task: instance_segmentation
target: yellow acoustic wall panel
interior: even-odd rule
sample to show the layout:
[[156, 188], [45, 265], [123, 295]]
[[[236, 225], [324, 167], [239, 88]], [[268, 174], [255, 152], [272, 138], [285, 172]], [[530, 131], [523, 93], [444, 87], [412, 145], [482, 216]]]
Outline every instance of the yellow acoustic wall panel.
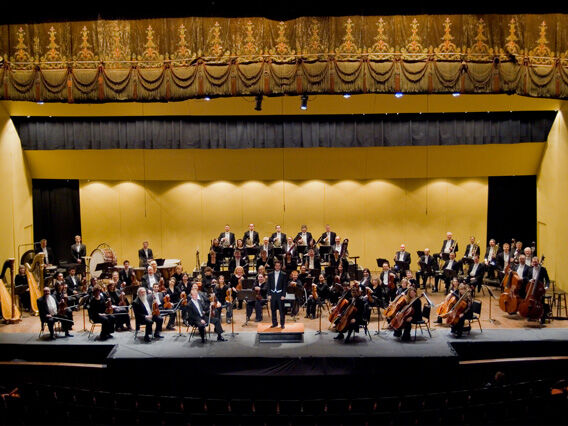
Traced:
[[566, 196], [568, 192], [568, 128], [566, 120], [568, 109], [564, 108], [558, 114], [551, 130], [540, 168], [537, 177], [537, 209], [538, 253], [546, 255], [545, 263], [551, 279], [556, 280], [557, 285], [567, 291], [568, 285], [563, 267], [568, 233], [568, 223], [566, 219], [566, 212], [568, 208], [568, 200]]
[[376, 258], [385, 256], [391, 259], [401, 243], [405, 243], [413, 256], [413, 268], [416, 269], [416, 251], [428, 246], [437, 251], [447, 230], [453, 231], [464, 249], [469, 235], [474, 234], [483, 245], [487, 213], [487, 178], [352, 180], [258, 181], [239, 182], [223, 181], [208, 182], [164, 181], [128, 182], [80, 181], [81, 215], [84, 240], [91, 249], [104, 242], [111, 245], [121, 261], [126, 258], [137, 262], [137, 252], [143, 240], [148, 240], [158, 257], [181, 258], [187, 270], [195, 267], [195, 252], [199, 249], [203, 261], [212, 238], [217, 236], [228, 223], [238, 237], [242, 237], [249, 223], [254, 223], [261, 237], [271, 235], [276, 224], [281, 224], [284, 232], [294, 236], [305, 223], [314, 236], [319, 236], [328, 222], [341, 238], [349, 238], [349, 254], [360, 256], [359, 264], [376, 270]]
[[[33, 215], [31, 178], [26, 166], [26, 162], [18, 135], [10, 117], [4, 109], [0, 107], [0, 182], [2, 182], [0, 217], [0, 263], [0, 267], [7, 258], [18, 258], [18, 249], [20, 245], [33, 242]], [[21, 247], [21, 253], [33, 247]]]

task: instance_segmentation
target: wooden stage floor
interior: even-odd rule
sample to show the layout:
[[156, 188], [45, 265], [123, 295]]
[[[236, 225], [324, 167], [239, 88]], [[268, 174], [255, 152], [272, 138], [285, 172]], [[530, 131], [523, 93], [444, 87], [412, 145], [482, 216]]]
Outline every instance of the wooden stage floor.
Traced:
[[[508, 315], [500, 310], [498, 304], [499, 290], [494, 290], [495, 300], [491, 300], [491, 316], [494, 321], [489, 321], [489, 307], [490, 299], [487, 293], [475, 295], [477, 299], [482, 301], [481, 325], [485, 329], [517, 329], [538, 328], [542, 326], [536, 321], [529, 321], [517, 315]], [[21, 322], [14, 324], [0, 324], [0, 333], [39, 333], [40, 325], [39, 318], [24, 312]], [[248, 331], [256, 331], [258, 324], [254, 322], [254, 312], [250, 321], [245, 326], [245, 309], [234, 309], [234, 324], [226, 324], [223, 310], [222, 326], [226, 332], [233, 332]], [[289, 315], [286, 319], [287, 324], [298, 322], [303, 324], [306, 332], [319, 330], [319, 319], [305, 319], [305, 310], [301, 309], [295, 322]], [[544, 328], [568, 328], [568, 320], [555, 319], [543, 325]], [[74, 312], [75, 325], [73, 329], [76, 333], [83, 330], [83, 311]], [[444, 293], [433, 293], [427, 292], [428, 296], [434, 304], [440, 303], [444, 298]], [[450, 329], [447, 325], [433, 323], [437, 319], [433, 308], [431, 316], [431, 328], [436, 329]], [[373, 312], [369, 326], [369, 331], [376, 331], [378, 327], [376, 310]], [[328, 313], [324, 308], [321, 323], [322, 330], [327, 330], [329, 326]], [[266, 308], [263, 308], [263, 323], [270, 322]], [[177, 331], [168, 331], [164, 329], [164, 334], [177, 333]], [[381, 320], [381, 331], [387, 323]], [[85, 326], [88, 330], [90, 326], [86, 317]]]

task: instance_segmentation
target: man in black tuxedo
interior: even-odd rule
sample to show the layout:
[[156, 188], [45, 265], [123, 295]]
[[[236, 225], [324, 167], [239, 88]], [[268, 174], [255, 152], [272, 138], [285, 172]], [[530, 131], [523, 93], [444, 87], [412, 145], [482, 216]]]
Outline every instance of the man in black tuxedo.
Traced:
[[272, 256], [273, 252], [273, 245], [270, 241], [268, 237], [264, 237], [263, 240], [263, 242], [259, 249], [259, 253], [261, 253], [263, 250], [266, 251], [266, 252], [269, 257]]
[[151, 291], [154, 285], [154, 284], [158, 283], [159, 285], [159, 278], [156, 274], [153, 267], [152, 266], [148, 266], [147, 268], [147, 272], [142, 278], [141, 282], [141, 286], [146, 288], [146, 289]]
[[526, 262], [526, 258], [524, 254], [519, 255], [519, 264], [513, 267], [513, 271], [517, 273], [519, 277], [523, 280], [519, 292], [520, 297], [524, 299], [526, 295], [525, 293], [527, 284], [530, 277], [529, 274], [532, 273], [531, 268]]
[[[316, 257], [313, 249], [309, 249], [307, 255], [303, 257], [303, 261], [302, 263], [306, 268], [309, 272], [316, 271], [314, 270], [320, 271], [321, 270], [321, 266], [320, 259]], [[319, 276], [319, 271], [318, 273]]]
[[491, 239], [487, 248], [484, 258], [484, 262], [487, 267], [488, 277], [492, 279], [497, 278], [498, 266], [497, 261], [497, 257], [499, 253], [499, 250], [495, 240]]
[[76, 263], [81, 265], [84, 263], [84, 259], [82, 258], [86, 256], [86, 247], [82, 242], [81, 236], [77, 235], [75, 237], [75, 242], [71, 247], [71, 259], [73, 263]]
[[[401, 244], [400, 249], [400, 250], [396, 252], [394, 257], [395, 265], [394, 270], [399, 273], [404, 274], [407, 269], [409, 269], [411, 261], [411, 255], [410, 253], [406, 251], [406, 247], [405, 244]], [[399, 266], [395, 264], [397, 261], [402, 262], [404, 262], [405, 266], [402, 270]]]
[[447, 232], [446, 236], [446, 240], [443, 241], [442, 247], [440, 253], [441, 256], [444, 253], [448, 253], [452, 252], [457, 253], [458, 251], [458, 242], [453, 239], [453, 235], [451, 232]]
[[135, 278], [135, 274], [134, 270], [130, 267], [130, 263], [127, 259], [123, 263], [124, 269], [119, 270], [119, 279], [120, 283], [125, 285], [125, 286], [129, 286], [132, 285], [133, 276], [133, 274]]
[[[37, 299], [37, 305], [41, 322], [47, 324], [50, 334], [50, 340], [54, 340], [54, 325], [56, 321], [59, 321], [58, 316], [58, 306], [55, 297], [51, 295], [51, 291], [49, 287], [44, 287], [43, 292], [43, 296]], [[65, 337], [73, 337], [69, 332], [73, 324], [72, 311], [67, 310], [64, 317], [61, 318], [61, 328], [65, 333]]]
[[249, 267], [247, 258], [243, 258], [241, 253], [239, 249], [234, 251], [234, 256], [229, 262], [228, 270], [232, 275], [234, 272], [236, 267], [240, 266], [244, 268], [245, 275], [248, 274], [248, 269]]
[[254, 230], [255, 227], [253, 223], [249, 224], [249, 230], [244, 233], [243, 238], [246, 247], [252, 246], [257, 247], [260, 243], [259, 236], [258, 232]]
[[296, 236], [295, 240], [299, 246], [307, 246], [312, 238], [312, 234], [311, 233], [307, 231], [307, 225], [303, 225], [301, 226], [301, 230]]
[[[192, 289], [190, 296], [191, 296], [187, 306], [187, 311], [189, 324], [193, 326], [197, 326], [198, 328], [202, 343], [205, 343], [205, 329], [209, 324], [209, 315], [211, 307], [210, 304], [203, 301], [198, 297], [198, 292], [196, 289]], [[223, 330], [219, 318], [212, 315], [210, 319], [212, 324], [214, 325], [214, 329], [217, 334], [217, 341], [223, 341], [227, 340], [222, 337]], [[222, 307], [219, 301], [216, 306], [213, 307], [215, 311]]]
[[279, 260], [275, 258], [274, 263], [274, 270], [268, 276], [268, 299], [269, 297], [272, 316], [272, 327], [277, 327], [278, 324], [277, 319], [277, 311], [280, 311], [280, 322], [282, 330], [285, 326], [285, 313], [283, 299], [287, 291], [287, 278], [285, 273], [281, 271], [281, 264]]
[[477, 253], [473, 258], [473, 263], [470, 268], [467, 278], [467, 282], [471, 285], [472, 291], [477, 287], [477, 292], [481, 292], [481, 287], [483, 283], [483, 279], [486, 269], [486, 265], [479, 262], [479, 256]]
[[149, 244], [148, 241], [144, 241], [143, 244], [143, 248], [138, 250], [139, 262], [139, 267], [144, 267], [148, 266], [150, 260], [154, 258], [153, 254], [152, 249], [149, 248]]
[[325, 232], [321, 235], [320, 239], [320, 243], [323, 245], [332, 245], [335, 241], [336, 237], [336, 233], [332, 231], [329, 224], [326, 224], [325, 228]]
[[[549, 276], [546, 269], [540, 262], [539, 258], [535, 255], [532, 259], [532, 266], [528, 275], [529, 280], [537, 282], [538, 281], [543, 283], [545, 289], [548, 289], [550, 285], [550, 281]], [[544, 294], [543, 296], [543, 300], [539, 301], [544, 305], [543, 314], [540, 320], [543, 325], [545, 320], [550, 314], [550, 305], [544, 303]], [[525, 292], [526, 294], [526, 287]]]
[[222, 247], [233, 247], [235, 243], [235, 234], [231, 232], [230, 231], [230, 226], [226, 224], [224, 232], [220, 232], [218, 239], [221, 246]]
[[276, 225], [275, 230], [276, 228], [276, 232], [273, 233], [270, 238], [270, 242], [274, 245], [275, 244], [275, 240], [279, 240], [279, 243], [276, 243], [276, 246], [284, 246], [287, 240], [287, 238], [286, 234], [281, 231], [281, 227], [280, 225]]
[[162, 316], [152, 315], [152, 299], [147, 297], [147, 293], [146, 288], [140, 287], [137, 292], [137, 297], [132, 304], [137, 324], [146, 326], [144, 340], [149, 343], [153, 325], [156, 322], [156, 326], [154, 334], [154, 338], [158, 339], [164, 337], [160, 335], [162, 328], [163, 320]]
[[[453, 275], [457, 276], [457, 275], [461, 269], [461, 263], [456, 260], [456, 256], [455, 252], [450, 252], [448, 260], [444, 264], [441, 271], [443, 274], [446, 269], [451, 270], [455, 272]], [[445, 283], [445, 293], [447, 294], [449, 290], [451, 279], [453, 278], [452, 274], [445, 275], [445, 274], [441, 276]], [[437, 292], [438, 290], [438, 284], [440, 276], [436, 275], [435, 280], [435, 287], [434, 291]]]
[[[420, 270], [416, 272], [418, 284], [424, 290], [429, 276], [435, 276], [436, 272], [438, 269], [438, 264], [435, 259], [430, 253], [429, 248], [424, 248], [424, 255], [420, 257], [419, 263], [420, 265]], [[419, 284], [422, 279], [422, 285]]]
[[44, 264], [47, 265], [52, 265], [56, 264], [54, 254], [51, 248], [47, 246], [47, 239], [44, 239], [40, 240], [40, 245], [41, 246], [36, 249], [36, 254], [43, 253], [44, 255]]
[[508, 243], [504, 243], [503, 246], [503, 250], [497, 254], [497, 260], [496, 258], [498, 268], [500, 272], [503, 272], [513, 259], [513, 255], [510, 250], [510, 244]]

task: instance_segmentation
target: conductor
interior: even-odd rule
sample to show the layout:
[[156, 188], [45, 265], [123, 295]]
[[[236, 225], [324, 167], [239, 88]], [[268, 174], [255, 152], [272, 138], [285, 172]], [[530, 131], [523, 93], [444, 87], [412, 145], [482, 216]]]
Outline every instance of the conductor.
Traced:
[[281, 262], [276, 258], [274, 261], [274, 270], [268, 276], [268, 298], [270, 302], [272, 322], [272, 328], [278, 327], [277, 317], [276, 312], [280, 311], [280, 318], [281, 328], [284, 329], [285, 325], [285, 313], [283, 301], [283, 297], [286, 295], [287, 287], [287, 281], [286, 274], [281, 271]]

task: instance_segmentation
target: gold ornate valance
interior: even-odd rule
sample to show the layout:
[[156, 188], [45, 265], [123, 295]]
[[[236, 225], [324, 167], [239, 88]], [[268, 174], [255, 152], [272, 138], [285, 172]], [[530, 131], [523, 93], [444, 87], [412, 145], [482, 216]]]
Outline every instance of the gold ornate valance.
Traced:
[[128, 100], [151, 101], [179, 100], [205, 96], [237, 96], [261, 93], [268, 95], [308, 93], [390, 93], [399, 91], [407, 93], [514, 93], [530, 96], [568, 98], [568, 15], [551, 14], [547, 15], [500, 15], [304, 17], [284, 22], [273, 21], [263, 18], [179, 18], [129, 21], [103, 20], [92, 21], [0, 26], [0, 54], [4, 60], [0, 72], [0, 99], [40, 101], [87, 102]]

